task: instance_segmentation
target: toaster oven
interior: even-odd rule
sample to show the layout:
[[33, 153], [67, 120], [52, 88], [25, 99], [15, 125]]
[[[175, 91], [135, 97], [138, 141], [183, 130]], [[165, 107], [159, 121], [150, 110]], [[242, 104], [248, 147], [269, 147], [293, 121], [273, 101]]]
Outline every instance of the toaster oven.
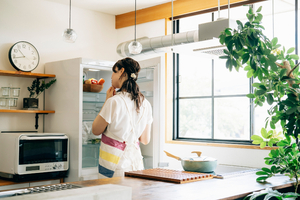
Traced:
[[38, 179], [59, 178], [66, 177], [69, 167], [69, 140], [67, 135], [62, 133], [0, 133], [0, 176], [4, 178], [12, 179], [15, 181], [21, 181]]

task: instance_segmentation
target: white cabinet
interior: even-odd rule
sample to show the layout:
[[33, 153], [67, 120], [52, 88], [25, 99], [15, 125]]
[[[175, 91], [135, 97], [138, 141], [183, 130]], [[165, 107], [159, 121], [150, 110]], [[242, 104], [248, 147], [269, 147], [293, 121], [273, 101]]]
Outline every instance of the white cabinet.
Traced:
[[18, 183], [9, 185], [0, 186], [0, 191], [7, 190], [17, 189], [30, 187], [34, 187], [38, 186], [54, 184], [58, 184], [60, 183], [60, 179], [56, 179], [56, 180], [37, 181], [33, 182], [22, 183]]
[[16, 184], [8, 185], [0, 186], [0, 191], [7, 190], [17, 189], [22, 188], [29, 187], [29, 183], [18, 183], [20, 184]]

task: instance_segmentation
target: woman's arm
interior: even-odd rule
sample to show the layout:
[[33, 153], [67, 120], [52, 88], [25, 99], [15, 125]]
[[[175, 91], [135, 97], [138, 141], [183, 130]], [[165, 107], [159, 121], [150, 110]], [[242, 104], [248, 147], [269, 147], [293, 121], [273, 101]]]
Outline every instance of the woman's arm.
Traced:
[[92, 128], [92, 132], [94, 135], [98, 135], [102, 134], [105, 130], [108, 124], [100, 114], [98, 114], [93, 123]]
[[[105, 130], [108, 124], [102, 116], [100, 115], [101, 111], [99, 113], [93, 122], [92, 127], [92, 132], [94, 135], [98, 135], [102, 134]], [[111, 86], [107, 91], [106, 95], [106, 99], [105, 102], [111, 97], [114, 96], [116, 92], [115, 93], [115, 88]], [[105, 104], [106, 103], [104, 103], [102, 107], [103, 108]]]
[[151, 124], [147, 124], [144, 131], [143, 132], [139, 139], [140, 142], [145, 145], [149, 143], [150, 142], [151, 128]]

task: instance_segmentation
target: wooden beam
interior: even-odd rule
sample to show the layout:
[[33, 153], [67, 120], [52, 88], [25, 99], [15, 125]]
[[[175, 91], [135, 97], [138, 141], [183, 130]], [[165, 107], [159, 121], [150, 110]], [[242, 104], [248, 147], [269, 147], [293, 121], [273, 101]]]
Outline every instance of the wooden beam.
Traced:
[[[218, 7], [218, 1], [206, 0], [177, 0], [173, 2], [173, 16], [179, 16], [200, 11], [207, 10]], [[157, 20], [168, 18], [172, 17], [171, 2], [166, 3], [151, 7], [139, 10], [137, 10], [137, 24], [140, 24]], [[116, 15], [115, 18], [116, 24], [115, 22], [116, 29], [122, 28], [134, 25], [135, 21], [135, 13], [133, 10], [132, 12]], [[243, 2], [246, 4], [252, 0], [230, 0], [230, 5]], [[228, 5], [228, 0], [220, 0], [220, 6], [224, 6]]]
[[[214, 7], [209, 9], [203, 10], [201, 10], [194, 12], [181, 15], [180, 15], [173, 17], [173, 20], [176, 20], [182, 18], [191, 16], [198, 15], [206, 13], [210, 13], [218, 11], [218, 7]], [[265, 0], [246, 0], [248, 1], [244, 1], [236, 3], [230, 5], [230, 8], [232, 8], [244, 5], [257, 3], [258, 2], [267, 1]], [[220, 6], [220, 10], [228, 9], [228, 5], [222, 5], [224, 6]]]

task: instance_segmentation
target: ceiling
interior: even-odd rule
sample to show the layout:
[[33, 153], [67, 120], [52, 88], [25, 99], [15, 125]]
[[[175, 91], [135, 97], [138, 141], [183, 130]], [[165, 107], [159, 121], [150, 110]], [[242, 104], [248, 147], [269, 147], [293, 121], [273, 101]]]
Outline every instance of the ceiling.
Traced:
[[[96, 11], [109, 14], [116, 15], [117, 15], [129, 12], [134, 11], [135, 7], [135, 0], [72, 0], [71, 4], [73, 8], [73, 6]], [[136, 0], [137, 6], [137, 10], [169, 2], [171, 2], [171, 0]], [[67, 5], [69, 5], [70, 0], [47, 0], [49, 1]]]

